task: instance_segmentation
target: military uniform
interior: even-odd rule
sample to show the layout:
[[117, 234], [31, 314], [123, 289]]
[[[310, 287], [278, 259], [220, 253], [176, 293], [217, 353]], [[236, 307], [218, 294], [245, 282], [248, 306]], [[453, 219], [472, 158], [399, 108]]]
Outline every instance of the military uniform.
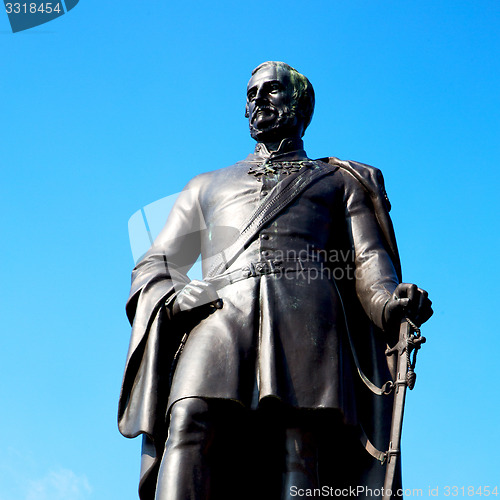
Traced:
[[[161, 458], [162, 442], [166, 436], [166, 414], [173, 402], [189, 397], [234, 400], [249, 408], [256, 408], [264, 398], [273, 397], [294, 408], [337, 409], [347, 425], [356, 426], [367, 416], [361, 414], [371, 407], [361, 403], [347, 330], [360, 349], [368, 374], [380, 382], [390, 377], [389, 368], [383, 358], [384, 339], [382, 335], [384, 305], [400, 281], [399, 268], [391, 226], [387, 237], [387, 210], [376, 206], [384, 196], [383, 185], [375, 188], [375, 198], [352, 172], [331, 165], [331, 173], [311, 185], [262, 229], [219, 276], [209, 276], [218, 255], [238, 237], [238, 229], [277, 184], [299, 166], [314, 168], [323, 163], [307, 159], [300, 140], [283, 140], [278, 151], [270, 153], [263, 144], [258, 144], [254, 153], [232, 166], [199, 175], [189, 182], [175, 204], [163, 230], [150, 250], [134, 269], [128, 312], [134, 326], [122, 391], [119, 420], [122, 433], [130, 438], [143, 432], [156, 447], [155, 453], [146, 453], [143, 474]], [[172, 319], [164, 306], [189, 280], [185, 273], [201, 254], [204, 275], [215, 284], [224, 306], [188, 325], [189, 312]], [[172, 378], [170, 372], [172, 357], [180, 338], [187, 330], [189, 334]], [[386, 425], [382, 432], [368, 422], [365, 426], [375, 435], [387, 437]], [[367, 420], [374, 421], [377, 416], [373, 413]]]

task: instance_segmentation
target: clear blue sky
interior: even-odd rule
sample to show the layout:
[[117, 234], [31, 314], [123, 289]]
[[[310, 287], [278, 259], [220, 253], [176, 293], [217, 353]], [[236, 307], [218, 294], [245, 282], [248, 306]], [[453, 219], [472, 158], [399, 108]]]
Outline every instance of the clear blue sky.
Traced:
[[404, 278], [429, 290], [436, 313], [423, 330], [428, 340], [419, 356], [417, 387], [407, 397], [403, 463], [405, 487], [424, 489], [448, 486], [500, 486], [498, 359], [500, 355], [498, 245], [498, 160], [500, 156], [500, 2], [496, 0], [322, 0], [300, 1], [208, 2], [110, 2], [82, 0], [70, 13], [37, 28], [12, 35], [6, 14], [0, 14], [1, 77], [0, 192], [3, 237], [1, 266], [2, 358], [0, 365], [1, 434], [0, 457], [0, 500], [135, 500], [141, 443], [123, 438], [116, 427], [116, 409], [130, 329], [124, 312], [133, 261], [127, 234], [127, 219], [141, 207], [180, 190], [194, 174], [235, 163], [254, 149], [244, 116], [245, 87], [251, 70], [264, 60], [284, 60], [307, 75], [315, 87], [318, 106], [304, 142], [311, 158], [331, 155], [377, 165], [384, 173], [403, 262]]

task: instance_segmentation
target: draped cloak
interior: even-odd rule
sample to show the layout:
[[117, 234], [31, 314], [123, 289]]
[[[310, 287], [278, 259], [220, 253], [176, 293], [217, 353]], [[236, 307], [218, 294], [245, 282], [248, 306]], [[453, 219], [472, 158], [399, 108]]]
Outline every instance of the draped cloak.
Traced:
[[[160, 235], [133, 271], [127, 314], [133, 326], [119, 404], [119, 429], [126, 438], [144, 434], [140, 491], [141, 499], [153, 498], [156, 478], [168, 430], [168, 408], [177, 400], [191, 396], [234, 400], [249, 408], [256, 408], [265, 397], [275, 397], [292, 407], [338, 409], [347, 425], [362, 427], [378, 449], [387, 450], [392, 406], [392, 396], [374, 397], [359, 381], [347, 335], [348, 329], [363, 372], [379, 386], [394, 377], [394, 368], [384, 355], [387, 344], [395, 340], [383, 331], [383, 308], [401, 279], [400, 264], [382, 176], [378, 169], [355, 162], [341, 162], [330, 157], [315, 162], [330, 163], [331, 173], [310, 186], [261, 230], [230, 266], [226, 273], [263, 262], [309, 263], [305, 273], [256, 275], [224, 286], [217, 291], [223, 302], [223, 308], [201, 319], [185, 313], [171, 320], [163, 304], [190, 281], [186, 272], [201, 255], [204, 277], [219, 254], [236, 239], [240, 226], [285, 174], [282, 169], [258, 179], [247, 171], [273, 156], [259, 143], [254, 153], [235, 165], [199, 175], [190, 181], [178, 198]], [[305, 153], [293, 140], [283, 141], [278, 152], [280, 161], [296, 162], [307, 160]], [[364, 477], [371, 487], [382, 487], [384, 468], [374, 460]], [[185, 332], [190, 334], [171, 379], [172, 359]]]

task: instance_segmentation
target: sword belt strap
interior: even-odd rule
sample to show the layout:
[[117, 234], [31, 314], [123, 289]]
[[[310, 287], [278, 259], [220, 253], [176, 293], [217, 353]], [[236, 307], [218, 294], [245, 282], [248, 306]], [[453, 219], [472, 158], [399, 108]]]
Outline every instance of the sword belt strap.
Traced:
[[288, 276], [292, 273], [300, 273], [307, 272], [313, 268], [322, 270], [324, 265], [323, 261], [312, 261], [297, 259], [283, 260], [285, 261], [275, 260], [263, 260], [249, 263], [243, 267], [212, 278], [206, 278], [205, 281], [213, 285], [218, 290], [230, 284], [249, 278], [266, 275], [284, 275]]
[[231, 265], [247, 246], [255, 237], [259, 233], [260, 229], [266, 225], [287, 207], [305, 190], [315, 182], [322, 178], [335, 172], [339, 167], [322, 163], [312, 162], [312, 168], [308, 167], [303, 167], [297, 172], [288, 176], [277, 184], [269, 193], [267, 197], [241, 226], [239, 231], [240, 235], [236, 241], [228, 248], [220, 253], [217, 261], [209, 271], [206, 277], [211, 278], [220, 274], [230, 267]]
[[339, 289], [335, 280], [332, 280], [337, 290], [338, 297], [339, 297], [344, 316], [347, 337], [356, 369], [361, 379], [368, 389], [376, 395], [380, 396], [385, 395], [389, 395], [393, 390], [395, 386], [394, 382], [390, 380], [386, 382], [380, 387], [374, 384], [364, 373], [361, 368], [355, 347], [350, 331], [345, 308]]
[[377, 460], [381, 462], [382, 466], [386, 462], [388, 454], [388, 452], [383, 452], [379, 450], [371, 443], [366, 434], [364, 430], [360, 424], [358, 424], [358, 432], [359, 438], [362, 444], [370, 455]]

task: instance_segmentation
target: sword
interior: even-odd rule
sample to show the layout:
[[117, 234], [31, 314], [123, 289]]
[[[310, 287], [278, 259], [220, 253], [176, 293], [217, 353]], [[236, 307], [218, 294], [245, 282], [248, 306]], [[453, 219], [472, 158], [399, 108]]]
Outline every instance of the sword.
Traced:
[[[398, 458], [400, 454], [400, 446], [405, 402], [406, 388], [413, 389], [416, 381], [416, 375], [414, 371], [417, 352], [426, 340], [421, 334], [419, 329], [412, 321], [407, 318], [403, 318], [400, 325], [399, 340], [397, 344], [392, 348], [386, 351], [386, 356], [397, 355], [397, 373], [396, 380], [394, 384], [395, 388], [393, 410], [390, 434], [389, 450], [387, 452], [387, 462], [383, 493], [383, 500], [390, 500], [392, 494], [392, 490], [396, 468]], [[410, 358], [413, 351], [413, 359]]]

